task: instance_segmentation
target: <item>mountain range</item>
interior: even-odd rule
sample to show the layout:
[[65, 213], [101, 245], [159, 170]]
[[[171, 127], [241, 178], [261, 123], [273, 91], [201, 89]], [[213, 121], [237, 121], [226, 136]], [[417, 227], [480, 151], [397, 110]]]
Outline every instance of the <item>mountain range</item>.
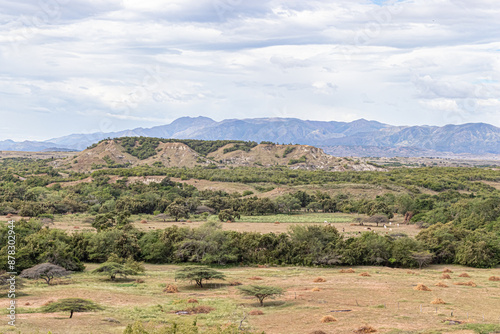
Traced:
[[0, 150], [35, 151], [48, 150], [82, 150], [94, 143], [106, 138], [115, 138], [127, 136], [140, 136], [166, 138], [215, 140], [228, 139], [260, 142], [265, 141], [311, 145], [322, 147], [326, 153], [348, 156], [437, 156], [464, 155], [500, 155], [500, 128], [484, 123], [471, 123], [459, 125], [431, 126], [394, 126], [364, 119], [348, 122], [302, 120], [293, 118], [275, 118], [229, 119], [218, 122], [206, 117], [181, 117], [170, 124], [148, 128], [139, 128], [109, 133], [74, 134], [41, 142], [30, 141], [16, 142], [10, 140], [0, 141]]

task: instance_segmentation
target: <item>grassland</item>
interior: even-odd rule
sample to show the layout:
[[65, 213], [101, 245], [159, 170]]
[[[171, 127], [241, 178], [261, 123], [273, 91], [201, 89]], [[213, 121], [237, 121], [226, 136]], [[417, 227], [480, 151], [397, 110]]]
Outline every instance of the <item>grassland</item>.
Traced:
[[[179, 267], [171, 265], [146, 265], [146, 274], [116, 282], [88, 273], [97, 265], [88, 263], [86, 272], [75, 274], [70, 278], [58, 280], [57, 284], [48, 286], [40, 281], [29, 281], [22, 289], [18, 300], [17, 333], [51, 333], [56, 334], [121, 333], [128, 324], [136, 320], [147, 321], [197, 321], [200, 327], [238, 323], [252, 310], [260, 309], [264, 315], [247, 316], [243, 323], [245, 327], [271, 334], [286, 333], [308, 333], [319, 329], [327, 333], [349, 333], [363, 325], [371, 326], [381, 333], [486, 333], [500, 330], [498, 310], [500, 306], [500, 282], [489, 281], [488, 277], [500, 274], [498, 269], [476, 269], [454, 266], [450, 266], [452, 279], [440, 280], [444, 266], [434, 266], [415, 272], [384, 267], [354, 267], [355, 273], [341, 273], [339, 268], [272, 267], [268, 268], [238, 267], [220, 269], [228, 276], [227, 281], [216, 281], [201, 290], [188, 282], [174, 282], [174, 272]], [[104, 310], [98, 312], [76, 313], [71, 320], [66, 313], [39, 313], [39, 308], [48, 302], [67, 297], [77, 297], [90, 299], [104, 306]], [[263, 284], [283, 287], [286, 291], [283, 296], [266, 302], [264, 307], [259, 307], [256, 299], [240, 296], [236, 287], [228, 285], [229, 281], [237, 281], [243, 284]], [[193, 305], [186, 302], [190, 299], [196, 299], [202, 305], [214, 308], [209, 314], [177, 315], [176, 311], [187, 309]], [[180, 293], [170, 294], [162, 292], [166, 284], [177, 284]], [[473, 280], [478, 287], [459, 286], [452, 283]], [[321, 318], [326, 315], [333, 315], [337, 321], [330, 323], [321, 323]], [[429, 287], [433, 291], [418, 291], [413, 289], [420, 282]], [[442, 298], [447, 304], [433, 306], [430, 302], [436, 298]], [[4, 321], [0, 326], [0, 333], [12, 333]], [[6, 314], [6, 298], [0, 300], [1, 313]], [[461, 321], [461, 325], [446, 325], [446, 320]], [[435, 287], [438, 281], [444, 281], [449, 288]], [[325, 278], [325, 283], [313, 283], [316, 277]], [[458, 278], [461, 272], [467, 272], [471, 278]], [[258, 281], [250, 280], [254, 275], [263, 279]], [[136, 283], [137, 278], [143, 279], [145, 283]], [[359, 276], [365, 271], [371, 276]], [[351, 310], [348, 312], [331, 312], [339, 310]]]

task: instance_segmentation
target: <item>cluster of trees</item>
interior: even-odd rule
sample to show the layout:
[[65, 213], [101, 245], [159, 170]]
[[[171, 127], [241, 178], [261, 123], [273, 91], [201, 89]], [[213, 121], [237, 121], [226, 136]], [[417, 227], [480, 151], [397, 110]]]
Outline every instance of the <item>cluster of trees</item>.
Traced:
[[[450, 224], [437, 224], [421, 232], [417, 238], [410, 238], [403, 235], [382, 235], [366, 232], [356, 237], [344, 239], [333, 226], [295, 226], [290, 228], [289, 232], [280, 234], [227, 231], [222, 230], [221, 223], [209, 222], [198, 228], [192, 229], [172, 226], [165, 229], [143, 232], [132, 227], [122, 228], [116, 226], [96, 233], [84, 232], [69, 234], [59, 230], [43, 228], [40, 224], [21, 221], [17, 223], [18, 244], [17, 248], [16, 265], [19, 269], [29, 268], [39, 263], [50, 262], [73, 271], [83, 270], [82, 262], [111, 262], [108, 258], [111, 252], [120, 258], [153, 263], [182, 263], [187, 262], [222, 265], [249, 264], [300, 265], [310, 266], [353, 265], [380, 265], [404, 267], [418, 267], [418, 253], [427, 252], [434, 254], [434, 263], [453, 263], [476, 267], [492, 267], [500, 262], [500, 234], [484, 229], [473, 231]], [[7, 231], [3, 227], [0, 231], [0, 244], [6, 245]], [[131, 266], [115, 260], [114, 268], [131, 268]], [[7, 263], [5, 257], [7, 253], [4, 245], [0, 254], [0, 261]]]

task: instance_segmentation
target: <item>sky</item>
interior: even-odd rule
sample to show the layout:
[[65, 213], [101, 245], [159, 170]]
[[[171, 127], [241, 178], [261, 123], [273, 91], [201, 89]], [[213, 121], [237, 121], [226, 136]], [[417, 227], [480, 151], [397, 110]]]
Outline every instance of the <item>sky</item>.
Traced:
[[362, 118], [395, 125], [438, 125], [483, 122], [500, 126], [500, 2], [496, 0], [372, 0], [286, 0], [281, 1], [269, 0], [62, 0], [10, 1], [0, 0], [0, 140], [43, 140], [75, 133], [107, 132], [166, 124], [182, 116], [206, 116], [218, 121], [230, 118], [283, 117], [330, 121], [351, 121]]

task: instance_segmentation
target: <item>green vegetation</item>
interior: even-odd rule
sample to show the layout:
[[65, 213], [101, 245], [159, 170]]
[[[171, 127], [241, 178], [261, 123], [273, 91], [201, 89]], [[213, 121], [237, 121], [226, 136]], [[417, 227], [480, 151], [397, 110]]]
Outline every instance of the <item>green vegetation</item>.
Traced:
[[264, 306], [264, 299], [271, 298], [283, 294], [283, 289], [279, 287], [268, 286], [256, 285], [250, 285], [248, 286], [242, 286], [238, 288], [243, 295], [252, 296], [259, 300], [260, 306]]
[[295, 146], [288, 146], [285, 150], [283, 154], [283, 158], [286, 158], [288, 154], [292, 153], [296, 148]]
[[[500, 171], [486, 168], [426, 168], [398, 169], [387, 172], [338, 172], [291, 170], [285, 167], [216, 169], [206, 168], [166, 168], [146, 167], [105, 169], [92, 173], [93, 182], [66, 186], [64, 182], [85, 179], [89, 174], [59, 171], [50, 166], [52, 160], [4, 159], [0, 161], [0, 214], [16, 213], [31, 218], [16, 222], [17, 250], [16, 264], [21, 271], [47, 261], [72, 271], [83, 271], [82, 262], [104, 263], [111, 252], [120, 257], [153, 263], [172, 263], [193, 262], [205, 264], [267, 263], [296, 265], [365, 264], [417, 267], [417, 260], [412, 254], [427, 251], [434, 254], [433, 263], [453, 263], [476, 267], [492, 267], [500, 262], [500, 191], [485, 182], [500, 182]], [[396, 214], [406, 217], [423, 229], [416, 238], [366, 233], [345, 239], [332, 238], [327, 243], [312, 226], [302, 241], [313, 249], [293, 241], [296, 231], [279, 235], [224, 231], [216, 223], [197, 229], [170, 227], [163, 230], [139, 231], [130, 224], [130, 215], [161, 215], [169, 220], [181, 220], [193, 216], [209, 221], [242, 219], [249, 222], [303, 222], [304, 212], [309, 212], [307, 220], [322, 223], [328, 213], [362, 214], [370, 217], [366, 222], [384, 223]], [[220, 190], [200, 190], [189, 184], [172, 181], [171, 177], [227, 182], [242, 182], [263, 193], [285, 184], [291, 190], [273, 197], [242, 195], [250, 193], [230, 193]], [[97, 232], [66, 233], [60, 230], [43, 228], [55, 218], [67, 213], [84, 214]], [[165, 175], [160, 183], [127, 183], [127, 176]], [[0, 260], [6, 262], [8, 228], [0, 225]], [[349, 192], [349, 188], [376, 189], [384, 194], [358, 196]], [[201, 149], [212, 150], [224, 143], [198, 141]], [[300, 185], [312, 185], [325, 191], [305, 191], [292, 188]], [[112, 174], [121, 177], [116, 183], [110, 183]], [[200, 215], [199, 208], [204, 208], [205, 214]]]
[[42, 311], [46, 313], [63, 312], [70, 312], [69, 318], [72, 318], [74, 312], [85, 312], [101, 310], [104, 308], [89, 300], [78, 298], [64, 298], [66, 299], [61, 299], [55, 302], [50, 303], [42, 308]]
[[224, 154], [235, 151], [239, 150], [243, 151], [248, 152], [254, 147], [258, 145], [257, 144], [256, 142], [245, 142], [241, 143], [235, 143], [232, 147], [226, 148], [223, 151]]
[[175, 274], [175, 278], [181, 280], [195, 281], [196, 285], [203, 289], [203, 281], [214, 279], [218, 279], [225, 280], [225, 275], [220, 272], [210, 268], [201, 266], [188, 266], [178, 270]]
[[[216, 151], [220, 148], [229, 144], [234, 144], [233, 147], [224, 149], [224, 153], [226, 153], [237, 150], [249, 151], [253, 147], [257, 146], [257, 143], [252, 141], [248, 142], [235, 140], [223, 140], [209, 141], [185, 139], [168, 139], [144, 137], [123, 137], [115, 139], [118, 142], [125, 148], [126, 152], [142, 160], [146, 159], [156, 154], [157, 149], [160, 143], [181, 143], [185, 144], [202, 156], [205, 156], [212, 152]], [[110, 139], [106, 139], [101, 141], [102, 142]], [[91, 148], [96, 146], [92, 145]]]
[[200, 331], [199, 327], [194, 323], [179, 323], [175, 322], [167, 325], [164, 325], [153, 323], [144, 324], [138, 321], [133, 324], [128, 325], [123, 334], [251, 334], [251, 332], [240, 329], [235, 325], [220, 327], [215, 327]]

